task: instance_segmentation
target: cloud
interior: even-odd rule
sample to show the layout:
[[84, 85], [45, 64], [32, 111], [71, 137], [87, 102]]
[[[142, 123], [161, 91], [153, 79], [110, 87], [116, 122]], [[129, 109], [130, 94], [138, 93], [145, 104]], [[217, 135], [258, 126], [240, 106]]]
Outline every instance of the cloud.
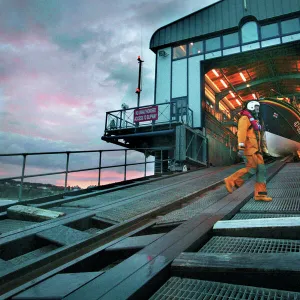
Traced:
[[[143, 61], [143, 90], [141, 96], [141, 105], [153, 104], [155, 55], [148, 49], [150, 38], [156, 29], [212, 2], [191, 0], [184, 1], [174, 0], [163, 1], [157, 0], [121, 0], [109, 1], [53, 0], [49, 1], [33, 0], [12, 0], [8, 1], [0, 1], [0, 135], [1, 139], [0, 152], [30, 152], [91, 149], [119, 148], [100, 140], [104, 130], [105, 112], [119, 109], [124, 101], [131, 107], [136, 106], [137, 96], [135, 92], [138, 79], [138, 69], [137, 56], [141, 54]], [[64, 159], [54, 161], [40, 158], [33, 161], [33, 168], [53, 168], [60, 164]], [[116, 162], [123, 160], [113, 154], [110, 159]]]

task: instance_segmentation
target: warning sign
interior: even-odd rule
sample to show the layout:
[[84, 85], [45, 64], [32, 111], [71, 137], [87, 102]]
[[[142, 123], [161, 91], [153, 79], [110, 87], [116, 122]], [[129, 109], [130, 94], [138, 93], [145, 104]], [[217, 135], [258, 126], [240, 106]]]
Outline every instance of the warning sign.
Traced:
[[152, 106], [150, 107], [149, 107], [137, 109], [134, 110], [134, 122], [142, 122], [156, 120], [158, 119], [158, 106]]

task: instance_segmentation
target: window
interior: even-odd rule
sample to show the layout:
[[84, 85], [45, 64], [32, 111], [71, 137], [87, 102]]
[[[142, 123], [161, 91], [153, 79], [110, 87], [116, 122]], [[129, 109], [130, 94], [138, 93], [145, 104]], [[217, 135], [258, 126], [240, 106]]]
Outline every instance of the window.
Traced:
[[190, 56], [193, 55], [199, 54], [204, 52], [203, 49], [203, 41], [198, 41], [200, 42], [190, 43], [189, 46], [189, 54]]
[[223, 36], [223, 47], [226, 48], [238, 45], [239, 43], [239, 37], [237, 32], [235, 33], [234, 33], [226, 35]]
[[248, 43], [259, 40], [258, 39], [258, 32], [257, 23], [253, 21], [252, 21], [243, 25], [241, 29], [242, 33], [242, 42], [244, 43]]
[[173, 50], [173, 59], [181, 58], [186, 56], [186, 45], [181, 45], [177, 47], [174, 47]]
[[221, 45], [220, 41], [220, 37], [215, 37], [217, 38], [214, 38], [206, 40], [206, 52], [213, 51], [219, 49], [220, 49]]
[[285, 21], [282, 21], [281, 24], [282, 30], [282, 34], [287, 34], [296, 32], [300, 30], [299, 19], [297, 18], [289, 20]]
[[272, 24], [264, 26], [261, 27], [261, 35], [262, 39], [267, 39], [275, 37], [279, 35], [279, 31], [278, 24], [276, 23], [274, 24]]

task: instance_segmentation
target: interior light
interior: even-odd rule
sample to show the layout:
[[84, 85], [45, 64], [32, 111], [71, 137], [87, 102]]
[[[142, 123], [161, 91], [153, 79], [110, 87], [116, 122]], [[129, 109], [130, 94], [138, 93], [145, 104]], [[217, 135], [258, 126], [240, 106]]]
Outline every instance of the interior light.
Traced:
[[239, 73], [244, 82], [246, 82], [246, 79], [243, 73], [241, 72]]
[[195, 44], [192, 42], [189, 44], [192, 46]]
[[247, 85], [248, 89], [250, 86], [248, 83]]
[[224, 87], [227, 88], [228, 86], [227, 85], [223, 80], [222, 78], [221, 80], [220, 80]]
[[219, 77], [219, 75], [215, 69], [212, 70], [214, 74], [218, 77]]
[[198, 49], [198, 53], [201, 53], [200, 49], [199, 51]]
[[253, 93], [252, 95], [254, 99], [257, 99], [256, 95]]
[[240, 105], [241, 105], [241, 103], [237, 98], [236, 100], [237, 104]]
[[230, 93], [232, 97], [235, 97], [234, 93], [231, 91], [228, 92]]

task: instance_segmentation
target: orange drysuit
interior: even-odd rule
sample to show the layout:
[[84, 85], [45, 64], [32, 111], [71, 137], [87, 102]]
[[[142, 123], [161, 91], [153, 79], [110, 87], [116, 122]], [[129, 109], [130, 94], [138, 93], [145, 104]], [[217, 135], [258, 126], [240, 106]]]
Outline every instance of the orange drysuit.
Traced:
[[254, 198], [256, 200], [272, 201], [272, 198], [267, 196], [266, 181], [266, 171], [263, 158], [262, 153], [267, 151], [265, 142], [260, 131], [255, 131], [252, 126], [248, 116], [243, 115], [239, 120], [238, 125], [238, 149], [244, 151], [246, 166], [225, 179], [226, 189], [227, 187], [228, 192], [232, 193], [234, 187], [239, 187], [249, 178], [256, 174], [256, 178]]

